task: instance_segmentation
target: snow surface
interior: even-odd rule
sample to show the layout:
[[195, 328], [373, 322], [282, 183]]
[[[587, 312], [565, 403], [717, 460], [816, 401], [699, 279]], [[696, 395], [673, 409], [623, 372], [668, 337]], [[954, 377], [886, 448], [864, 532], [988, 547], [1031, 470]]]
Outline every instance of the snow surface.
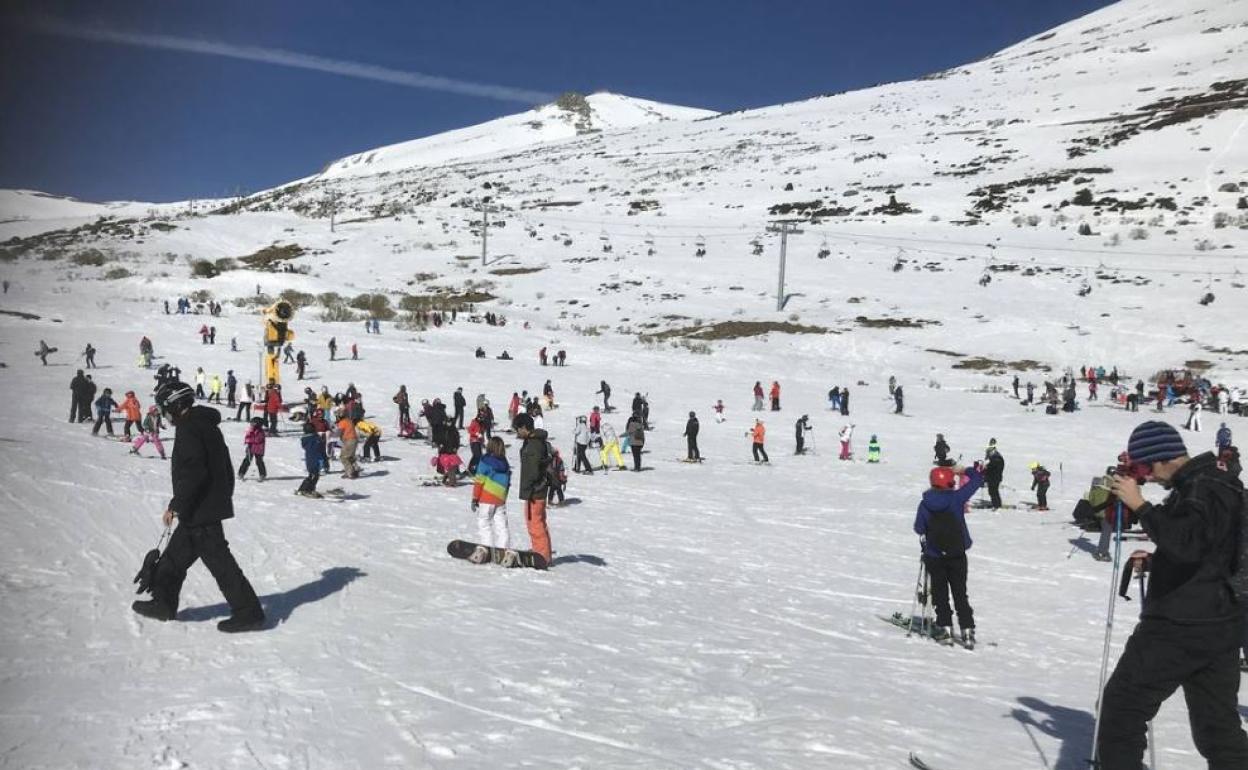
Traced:
[[[0, 458], [7, 473], [0, 518], [0, 766], [19, 768], [246, 767], [895, 768], [914, 750], [940, 768], [1084, 768], [1110, 575], [1066, 517], [1091, 477], [1113, 461], [1138, 418], [1100, 403], [1060, 418], [1025, 410], [999, 390], [1015, 371], [1038, 383], [1069, 366], [1115, 364], [1132, 377], [1203, 359], [1214, 381], [1248, 386], [1241, 260], [1248, 230], [1213, 226], [1213, 212], [1237, 212], [1223, 182], [1248, 182], [1243, 108], [1158, 130], [1068, 161], [1068, 140], [1104, 131], [1100, 124], [1069, 124], [1140, 104], [1136, 82], [1189, 95], [1244, 72], [1248, 2], [1123, 2], [939, 78], [699, 121], [678, 120], [558, 140], [465, 161], [333, 180], [344, 199], [333, 233], [317, 205], [326, 189], [311, 179], [247, 200], [239, 213], [188, 216], [183, 205], [101, 229], [92, 211], [47, 224], [0, 222], [2, 295], [0, 321], [0, 384], [14, 416], [0, 432]], [[310, 386], [340, 391], [353, 381], [386, 430], [382, 462], [346, 486], [356, 499], [312, 502], [292, 496], [302, 467], [292, 430], [269, 444], [270, 481], [239, 483], [227, 536], [273, 622], [265, 632], [225, 638], [212, 626], [226, 611], [206, 569], [191, 568], [178, 623], [152, 623], [130, 613], [133, 571], [158, 538], [169, 469], [65, 422], [74, 357], [89, 341], [99, 349], [97, 383], [150, 401], [150, 373], [134, 367], [140, 335], [151, 336], [160, 362], [255, 378], [260, 319], [237, 303], [262, 292], [417, 294], [478, 287], [500, 298], [479, 306], [508, 316], [503, 329], [461, 321], [441, 330], [361, 336], [359, 323], [325, 323], [317, 306], [301, 310], [293, 326], [312, 363]], [[467, 489], [425, 488], [430, 449], [394, 440], [392, 394], [404, 382], [415, 399], [486, 392], [499, 413], [513, 390], [537, 392], [549, 377], [562, 406], [547, 419], [557, 446], [569, 454], [572, 424], [606, 378], [619, 404], [649, 392], [656, 429], [647, 439], [646, 472], [571, 477], [568, 506], [550, 512], [556, 566], [547, 573], [474, 566], [445, 556], [447, 541], [476, 535]], [[919, 550], [910, 529], [938, 430], [969, 461], [995, 436], [1006, 458], [1006, 502], [1029, 500], [1027, 462], [1040, 459], [1055, 473], [1050, 512], [972, 513], [971, 590], [982, 646], [972, 653], [910, 638], [876, 617], [909, 609]], [[809, 221], [788, 243], [788, 304], [775, 311], [777, 236], [763, 233], [770, 204], [819, 198], [864, 208], [885, 203], [891, 185], [922, 214]], [[958, 227], [976, 186], [1056, 169], [1112, 165], [1101, 181], [1040, 185], [973, 227]], [[726, 321], [790, 321], [827, 330], [722, 341], [673, 337], [643, 344], [638, 335]], [[243, 257], [272, 244], [300, 244], [299, 274], [236, 270], [192, 281], [188, 261]], [[1181, 697], [1170, 699], [1156, 720], [1159, 767], [1198, 768]], [[823, 405], [831, 385], [850, 386], [857, 453], [878, 433], [884, 462], [837, 462], [832, 437], [846, 421]], [[1043, 208], [1084, 186], [1123, 198], [1172, 193], [1180, 208], [1125, 212]], [[771, 467], [749, 464], [750, 387], [778, 378], [785, 410], [766, 414]], [[164, 316], [159, 301], [202, 289], [227, 305], [223, 318]], [[936, 174], [989, 151], [979, 141], [1007, 141], [1016, 154], [969, 178]], [[705, 465], [684, 465], [681, 431], [689, 409], [700, 414]], [[475, 207], [486, 193], [504, 210], [491, 219], [489, 265], [481, 268]], [[792, 457], [792, 424], [806, 412], [815, 426], [816, 456]], [[363, 360], [328, 363], [324, 345], [336, 334], [341, 350], [358, 341]], [[1118, 603], [1115, 659], [1133, 622], [1137, 604]], [[905, 386], [908, 416], [891, 415], [887, 376]], [[539, 347], [569, 350], [567, 369], [538, 367]], [[1193, 451], [1212, 447], [1216, 416], [1206, 414], [1206, 433], [1184, 435]], [[952, 367], [972, 355], [1001, 360], [989, 373]], [[223, 423], [235, 462], [241, 459], [242, 425]], [[866, 328], [859, 319], [926, 322], [919, 328]], [[32, 355], [41, 338], [60, 349], [45, 369]], [[195, 332], [204, 321], [218, 326], [217, 346], [202, 347]], [[106, 255], [105, 266], [79, 266], [72, 257], [89, 249]], [[511, 503], [512, 537], [528, 544], [518, 505]], [[658, 200], [659, 209], [627, 215], [633, 200]], [[729, 421], [715, 425], [710, 406], [724, 398]], [[1012, 217], [1042, 214], [1038, 226], [1013, 227]], [[1028, 358], [1052, 371], [1021, 369]]]

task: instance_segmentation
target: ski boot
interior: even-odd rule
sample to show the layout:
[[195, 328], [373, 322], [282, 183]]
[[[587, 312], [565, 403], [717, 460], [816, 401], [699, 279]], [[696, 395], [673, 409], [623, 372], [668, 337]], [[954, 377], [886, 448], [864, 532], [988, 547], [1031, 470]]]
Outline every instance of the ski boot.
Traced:
[[976, 641], [974, 628], [969, 628], [967, 629], [961, 629], [961, 642], [964, 647], [969, 650], [973, 650], [975, 646]]
[[942, 644], [950, 646], [954, 644], [952, 630], [952, 626], [934, 626], [931, 635], [932, 640]]
[[1108, 562], [1112, 561], [1112, 557], [1108, 553], [1102, 552], [1097, 552], [1093, 554], [1094, 561], [1103, 562]]

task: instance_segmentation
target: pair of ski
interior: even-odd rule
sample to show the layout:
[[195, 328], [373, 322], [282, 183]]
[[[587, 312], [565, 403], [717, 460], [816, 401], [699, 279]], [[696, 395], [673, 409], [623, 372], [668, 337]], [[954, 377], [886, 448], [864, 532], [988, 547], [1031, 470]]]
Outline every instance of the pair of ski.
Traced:
[[929, 633], [930, 622], [919, 616], [906, 617], [903, 612], [894, 612], [891, 617], [879, 616], [884, 620], [892, 625], [917, 634], [922, 637], [946, 646], [959, 646], [969, 651], [975, 648], [975, 641], [969, 639], [964, 641], [960, 635], [954, 634], [946, 639], [937, 639]]
[[[481, 563], [501, 564], [505, 553], [505, 549], [496, 548], [462, 540], [453, 540], [447, 546], [447, 553], [454, 558], [466, 560], [474, 553], [479, 546], [487, 549], [488, 555]], [[546, 570], [549, 566], [546, 560], [542, 555], [532, 551], [516, 550], [517, 559], [513, 567], [525, 567], [540, 570]]]
[[[327, 499], [340, 501], [347, 499], [347, 494], [344, 488], [332, 488], [321, 491], [312, 491], [301, 495], [313, 499]], [[297, 489], [295, 494], [301, 494]]]

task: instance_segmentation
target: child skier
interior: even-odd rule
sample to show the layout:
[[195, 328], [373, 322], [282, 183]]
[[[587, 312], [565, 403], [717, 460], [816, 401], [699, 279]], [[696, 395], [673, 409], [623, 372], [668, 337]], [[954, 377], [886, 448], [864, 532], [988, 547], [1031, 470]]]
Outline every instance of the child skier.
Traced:
[[[975, 644], [973, 610], [967, 598], [967, 551], [972, 547], [972, 541], [965, 519], [965, 507], [984, 479], [978, 470], [938, 465], [929, 472], [930, 489], [923, 493], [916, 515], [913, 531], [920, 536], [924, 564], [930, 580], [932, 598], [936, 613], [936, 625], [933, 629], [933, 638], [952, 645], [952, 613], [948, 594], [952, 591], [963, 642], [967, 646]], [[956, 477], [964, 472], [969, 480], [961, 488], [954, 490]]]
[[843, 426], [838, 435], [841, 446], [839, 460], [851, 460], [852, 456], [851, 445], [853, 432], [856, 426], [851, 424]]
[[1037, 511], [1045, 511], [1049, 510], [1047, 503], [1047, 492], [1050, 485], [1050, 480], [1051, 474], [1038, 462], [1034, 461], [1028, 465], [1033, 475], [1032, 489], [1036, 491], [1037, 499]]
[[141, 422], [142, 416], [141, 407], [134, 391], [127, 391], [120, 408], [125, 418], [123, 430], [124, 440], [128, 442], [131, 441], [131, 426], [133, 425], [138, 432], [142, 430]]
[[303, 424], [303, 434], [301, 438], [301, 445], [304, 455], [305, 468], [308, 475], [295, 493], [307, 497], [321, 497], [316, 490], [321, 468], [326, 464], [324, 450], [323, 438], [317, 434], [316, 428], [310, 421]]
[[101, 424], [107, 427], [107, 434], [110, 438], [115, 436], [112, 425], [111, 418], [111, 412], [119, 407], [112, 396], [112, 392], [110, 388], [105, 388], [101, 396], [95, 401], [94, 405], [96, 410], [97, 418], [92, 431], [93, 436], [98, 435]]
[[880, 446], [876, 435], [872, 433], [868, 446], [867, 463], [880, 463]]
[[435, 468], [440, 476], [441, 483], [447, 486], [456, 486], [458, 482], [459, 472], [462, 462], [457, 453], [443, 449], [431, 460], [431, 465]]
[[555, 497], [558, 497], [558, 505], [563, 507], [565, 500], [564, 490], [567, 482], [567, 473], [565, 464], [558, 449], [555, 449], [549, 467], [549, 485], [547, 501], [548, 505], [555, 504]]
[[488, 556], [487, 546], [504, 549], [502, 566], [513, 566], [517, 558], [516, 552], [510, 548], [509, 531], [505, 507], [510, 485], [510, 468], [505, 455], [505, 445], [501, 437], [493, 437], [487, 442], [486, 453], [477, 465], [472, 494], [471, 510], [477, 515], [478, 531], [482, 543], [468, 558], [475, 563], [483, 563]]
[[769, 464], [769, 458], [764, 448], [765, 438], [765, 427], [761, 419], [756, 418], [755, 425], [746, 435], [752, 439], [752, 450], [753, 458], [756, 463], [760, 462]]
[[715, 419], [717, 423], [723, 423], [725, 420], [723, 399], [718, 399], [713, 408], [715, 415]]
[[254, 458], [259, 474], [259, 480], [263, 482], [266, 478], [267, 473], [263, 458], [265, 453], [266, 433], [264, 427], [264, 419], [257, 417], [252, 420], [244, 437], [245, 455], [237, 473], [239, 480], [243, 480]]
[[166, 459], [164, 448], [159, 436], [161, 425], [161, 417], [157, 406], [151, 405], [143, 420], [140, 435], [135, 439], [130, 453], [138, 456], [140, 447], [149, 442], [155, 445], [162, 460]]

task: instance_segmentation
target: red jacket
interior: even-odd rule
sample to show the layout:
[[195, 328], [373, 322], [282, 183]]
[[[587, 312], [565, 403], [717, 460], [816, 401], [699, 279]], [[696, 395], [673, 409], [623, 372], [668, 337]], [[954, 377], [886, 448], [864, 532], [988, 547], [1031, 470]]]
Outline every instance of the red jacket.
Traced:
[[478, 419], [474, 418], [470, 422], [468, 426], [468, 439], [470, 444], [473, 443], [480, 442], [482, 438], [482, 429]]
[[268, 388], [265, 398], [266, 412], [272, 414], [276, 414], [280, 412], [282, 407], [282, 400], [280, 391], [277, 387]]

